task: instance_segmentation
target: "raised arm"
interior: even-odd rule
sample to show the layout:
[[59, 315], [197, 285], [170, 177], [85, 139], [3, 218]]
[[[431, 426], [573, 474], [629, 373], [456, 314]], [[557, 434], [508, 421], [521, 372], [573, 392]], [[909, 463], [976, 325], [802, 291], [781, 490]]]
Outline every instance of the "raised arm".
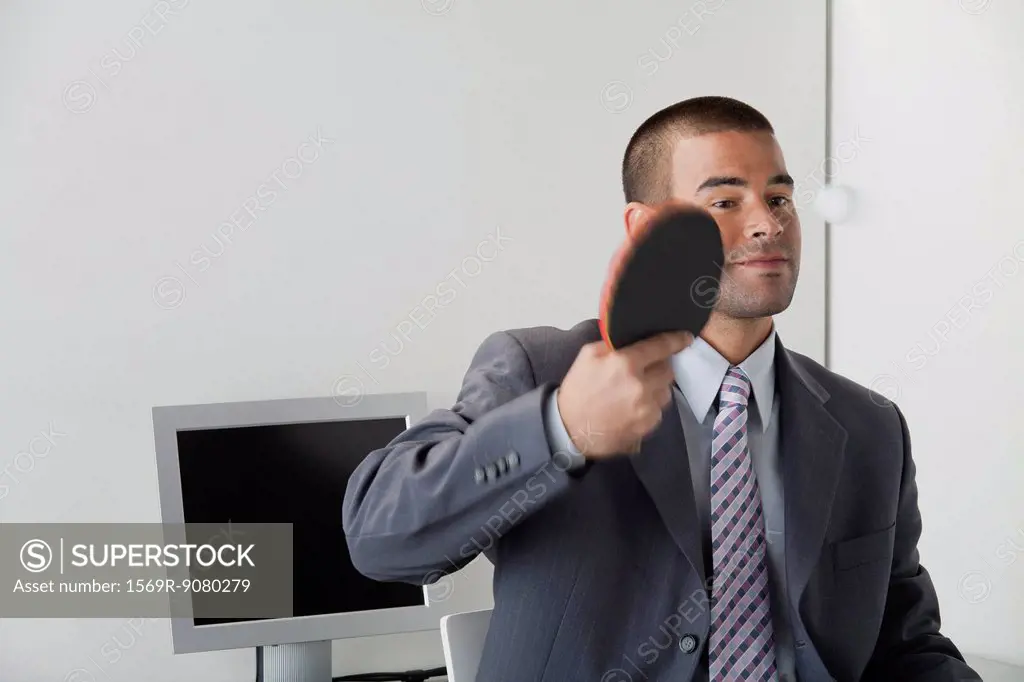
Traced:
[[554, 385], [536, 386], [529, 358], [519, 342], [505, 331], [489, 335], [473, 357], [454, 407], [434, 411], [384, 447], [369, 454], [349, 479], [344, 502], [343, 522], [351, 557], [356, 568], [370, 578], [425, 584], [467, 565], [478, 553], [487, 552], [504, 533], [551, 501], [572, 483], [566, 462], [553, 457], [543, 420]]

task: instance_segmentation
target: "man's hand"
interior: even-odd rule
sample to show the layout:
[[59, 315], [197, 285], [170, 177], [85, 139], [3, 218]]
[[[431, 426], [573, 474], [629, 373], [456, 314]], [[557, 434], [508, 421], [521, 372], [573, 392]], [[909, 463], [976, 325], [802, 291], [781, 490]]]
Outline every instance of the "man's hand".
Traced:
[[561, 385], [557, 401], [562, 420], [576, 448], [587, 458], [598, 459], [624, 453], [636, 452], [642, 439], [660, 424], [664, 408], [671, 402], [671, 386], [674, 380], [671, 357], [690, 345], [694, 339], [691, 334], [684, 332], [662, 334], [618, 350], [610, 350], [603, 341], [587, 344], [582, 348]]

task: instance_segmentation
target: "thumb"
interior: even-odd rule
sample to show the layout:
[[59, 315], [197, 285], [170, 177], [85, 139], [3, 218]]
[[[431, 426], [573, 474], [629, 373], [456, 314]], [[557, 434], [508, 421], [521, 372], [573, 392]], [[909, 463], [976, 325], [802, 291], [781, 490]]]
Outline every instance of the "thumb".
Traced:
[[591, 354], [595, 357], [603, 357], [613, 352], [606, 341], [602, 340], [600, 341], [592, 342], [584, 345], [583, 349]]

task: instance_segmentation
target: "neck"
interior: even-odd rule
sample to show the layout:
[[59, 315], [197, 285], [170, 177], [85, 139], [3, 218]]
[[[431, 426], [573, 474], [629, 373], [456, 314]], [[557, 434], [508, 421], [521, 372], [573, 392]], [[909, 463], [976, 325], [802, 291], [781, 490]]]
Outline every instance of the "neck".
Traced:
[[732, 318], [713, 312], [700, 336], [733, 365], [738, 365], [763, 343], [773, 329], [773, 317], [743, 319]]

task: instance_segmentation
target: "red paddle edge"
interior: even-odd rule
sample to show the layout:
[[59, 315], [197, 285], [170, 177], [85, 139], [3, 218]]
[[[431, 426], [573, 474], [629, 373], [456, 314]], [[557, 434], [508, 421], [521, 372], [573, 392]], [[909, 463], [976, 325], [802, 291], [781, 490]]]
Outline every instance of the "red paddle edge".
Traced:
[[612, 305], [615, 293], [623, 271], [638, 246], [644, 239], [653, 227], [658, 224], [669, 214], [682, 210], [679, 206], [663, 209], [644, 224], [636, 235], [627, 235], [627, 239], [617, 249], [609, 263], [608, 274], [603, 285], [600, 299], [598, 320], [600, 333], [608, 349], [615, 350], [609, 335]]

